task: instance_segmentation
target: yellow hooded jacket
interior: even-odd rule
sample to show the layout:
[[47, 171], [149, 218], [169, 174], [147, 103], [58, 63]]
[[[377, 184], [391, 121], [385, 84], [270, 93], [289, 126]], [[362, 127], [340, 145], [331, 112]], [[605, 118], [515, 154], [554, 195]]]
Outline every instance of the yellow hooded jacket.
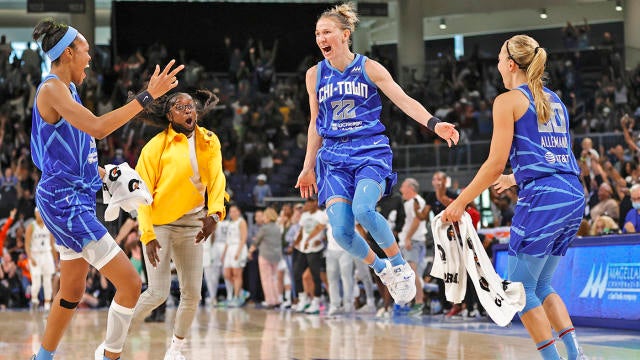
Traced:
[[[189, 156], [188, 138], [183, 134], [176, 132], [170, 125], [166, 130], [153, 137], [142, 149], [136, 168], [141, 178], [146, 184], [153, 198], [153, 204], [140, 206], [138, 210], [138, 220], [141, 233], [141, 242], [145, 245], [156, 238], [153, 225], [164, 225], [175, 221], [200, 204], [204, 201], [203, 197], [190, 179], [194, 175]], [[194, 130], [196, 153], [199, 172], [202, 184], [206, 187], [208, 215], [218, 214], [221, 221], [226, 215], [224, 206], [226, 182], [222, 167], [221, 145], [218, 138], [213, 132], [199, 126]]]

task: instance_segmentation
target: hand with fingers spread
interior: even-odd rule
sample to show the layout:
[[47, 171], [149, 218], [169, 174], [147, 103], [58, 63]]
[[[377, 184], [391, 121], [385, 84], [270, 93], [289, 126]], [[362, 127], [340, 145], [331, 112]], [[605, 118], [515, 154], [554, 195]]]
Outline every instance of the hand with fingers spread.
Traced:
[[459, 139], [459, 132], [455, 129], [455, 125], [447, 122], [441, 122], [435, 125], [435, 133], [440, 137], [446, 141], [449, 147], [458, 143]]
[[177, 74], [184, 69], [184, 65], [180, 65], [172, 69], [173, 65], [175, 64], [175, 60], [171, 60], [161, 72], [160, 70], [160, 66], [156, 65], [155, 69], [149, 81], [147, 90], [151, 96], [155, 99], [161, 96], [177, 86], [178, 85]]
[[153, 268], [156, 268], [160, 261], [159, 252], [162, 248], [159, 243], [156, 239], [149, 241], [145, 246], [148, 259], [151, 264]]
[[299, 188], [301, 197], [306, 199], [312, 196], [317, 193], [317, 185], [315, 173], [314, 169], [303, 169], [300, 174], [296, 183], [295, 188]]
[[494, 184], [492, 184], [496, 190], [498, 194], [500, 194], [507, 189], [513, 186], [518, 185], [516, 183], [514, 174], [510, 174], [504, 175], [503, 173]]
[[195, 238], [195, 242], [198, 243], [207, 238], [215, 231], [216, 225], [217, 224], [213, 217], [209, 216], [204, 216], [206, 217], [199, 218], [198, 220], [202, 221], [202, 228], [197, 234]]

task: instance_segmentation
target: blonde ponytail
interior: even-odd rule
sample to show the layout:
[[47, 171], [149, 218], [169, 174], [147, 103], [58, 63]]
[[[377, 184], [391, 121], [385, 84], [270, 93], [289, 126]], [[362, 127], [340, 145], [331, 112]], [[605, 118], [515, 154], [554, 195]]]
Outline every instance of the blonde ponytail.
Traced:
[[543, 91], [544, 83], [543, 79], [547, 55], [545, 49], [537, 47], [532, 61], [528, 66], [526, 70], [527, 83], [532, 93], [539, 123], [546, 123], [549, 119], [551, 115], [551, 110], [548, 95]]
[[539, 123], [546, 123], [549, 119], [551, 115], [551, 109], [548, 95], [544, 91], [544, 79], [547, 54], [544, 48], [540, 47], [536, 40], [526, 35], [516, 35], [507, 42], [513, 60], [526, 72], [527, 84], [533, 96], [537, 117]]
[[339, 27], [343, 30], [349, 30], [353, 33], [357, 24], [359, 20], [354, 3], [352, 2], [347, 2], [333, 7], [325, 11], [321, 14], [320, 18], [327, 17], [333, 17], [339, 23]]

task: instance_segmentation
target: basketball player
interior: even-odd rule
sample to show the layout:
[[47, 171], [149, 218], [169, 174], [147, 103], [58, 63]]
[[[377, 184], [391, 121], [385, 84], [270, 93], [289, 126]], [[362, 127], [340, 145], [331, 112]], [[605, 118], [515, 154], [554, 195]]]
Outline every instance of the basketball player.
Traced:
[[221, 144], [214, 133], [197, 125], [198, 117], [217, 102], [216, 96], [207, 91], [198, 91], [193, 97], [186, 93], [178, 92], [158, 98], [137, 117], [155, 125], [162, 125], [167, 128], [155, 136], [143, 147], [136, 168], [153, 197], [153, 204], [139, 206], [138, 216], [148, 276], [148, 288], [140, 297], [135, 307], [134, 319], [143, 319], [155, 308], [163, 303], [169, 295], [171, 282], [171, 259], [175, 265], [180, 284], [180, 300], [176, 314], [172, 340], [163, 360], [184, 359], [182, 348], [194, 318], [200, 300], [203, 274], [203, 247], [200, 242], [209, 236], [226, 213], [224, 205], [226, 180], [222, 168]]
[[[544, 359], [560, 359], [551, 331], [552, 325], [566, 346], [569, 359], [580, 359], [582, 355], [575, 336], [575, 331], [564, 303], [551, 286], [551, 280], [558, 263], [578, 230], [585, 205], [584, 193], [579, 178], [579, 168], [571, 148], [568, 113], [565, 106], [556, 94], [544, 87], [542, 78], [548, 53], [532, 38], [525, 35], [517, 35], [504, 42], [498, 57], [498, 69], [502, 77], [504, 85], [509, 91], [498, 96], [495, 100], [493, 109], [494, 129], [489, 156], [469, 185], [445, 210], [443, 216], [444, 221], [459, 221], [467, 204], [471, 202], [493, 183], [499, 192], [518, 184], [519, 197], [512, 223], [508, 263], [508, 280], [524, 283], [526, 295], [526, 304], [519, 316]], [[507, 159], [514, 170], [512, 174], [502, 175]]]
[[232, 294], [231, 298], [227, 305], [230, 307], [239, 307], [244, 305], [244, 297], [242, 296], [243, 286], [243, 272], [248, 260], [248, 250], [246, 245], [248, 234], [248, 227], [246, 222], [242, 215], [240, 208], [236, 204], [229, 207], [229, 216], [230, 220], [227, 226], [227, 233], [225, 247], [223, 251], [223, 273], [225, 280], [230, 286], [227, 290], [227, 295]]
[[37, 308], [39, 304], [39, 295], [41, 286], [44, 291], [44, 310], [49, 311], [51, 306], [52, 294], [53, 276], [56, 271], [55, 263], [57, 263], [57, 253], [54, 246], [55, 242], [54, 237], [44, 224], [38, 208], [35, 208], [34, 214], [35, 220], [27, 227], [25, 235], [25, 250], [30, 263], [30, 270], [32, 282], [31, 289], [31, 300], [33, 308]]
[[210, 297], [208, 301], [209, 305], [217, 306], [217, 293], [220, 277], [222, 273], [223, 267], [222, 255], [225, 247], [227, 234], [227, 227], [229, 223], [228, 218], [217, 224], [214, 233], [204, 242], [203, 257], [204, 277]]
[[134, 306], [140, 293], [141, 281], [130, 261], [97, 219], [95, 194], [102, 186], [103, 168], [99, 172], [95, 138], [103, 138], [126, 123], [154, 98], [177, 86], [176, 76], [183, 68], [182, 64], [172, 70], [173, 60], [161, 71], [157, 65], [147, 88], [132, 101], [120, 108], [98, 117], [82, 105], [76, 87], [82, 83], [91, 58], [89, 54], [90, 47], [84, 36], [70, 26], [45, 18], [34, 27], [33, 38], [37, 41], [42, 39], [41, 46], [52, 62], [51, 72], [42, 82], [38, 89], [33, 106], [31, 148], [33, 162], [43, 173], [36, 189], [36, 204], [46, 227], [54, 234], [60, 255], [61, 284], [51, 308], [41, 346], [35, 360], [52, 359], [59, 343], [85, 290], [85, 279], [91, 264], [113, 283], [117, 291], [108, 313], [106, 337], [95, 353], [95, 359], [117, 359], [123, 347]]
[[[392, 171], [392, 154], [388, 139], [383, 133], [385, 129], [380, 120], [381, 104], [378, 89], [382, 90], [394, 103], [408, 115], [446, 140], [450, 145], [457, 142], [459, 136], [453, 125], [436, 119], [419, 103], [407, 95], [393, 79], [387, 70], [377, 62], [352, 52], [349, 48], [351, 35], [358, 20], [353, 3], [336, 6], [324, 12], [317, 21], [315, 35], [317, 44], [325, 59], [309, 69], [306, 74], [306, 84], [309, 97], [311, 115], [305, 161], [296, 185], [304, 199], [317, 192], [320, 206], [325, 204], [336, 241], [353, 256], [364, 261], [372, 267], [388, 287], [396, 302], [407, 303], [415, 296], [415, 274], [403, 258], [385, 219], [375, 211], [375, 205], [381, 197], [389, 194], [398, 177]], [[389, 256], [389, 260], [381, 260], [369, 247], [363, 238], [355, 232], [354, 219], [366, 228]]]

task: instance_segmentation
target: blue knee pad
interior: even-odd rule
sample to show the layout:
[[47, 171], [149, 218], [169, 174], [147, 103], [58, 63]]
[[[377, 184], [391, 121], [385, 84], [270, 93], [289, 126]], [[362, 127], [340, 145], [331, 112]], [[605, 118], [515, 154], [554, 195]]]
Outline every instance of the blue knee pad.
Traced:
[[370, 179], [365, 179], [358, 182], [355, 192], [352, 206], [355, 219], [368, 231], [383, 250], [395, 243], [395, 238], [385, 218], [379, 213], [375, 209], [377, 203], [385, 189], [385, 182], [379, 183]]
[[332, 230], [332, 234], [337, 243], [350, 254], [357, 259], [362, 260], [366, 257], [369, 251], [369, 247], [365, 240], [355, 231], [355, 227], [354, 218], [351, 205], [345, 202], [336, 202], [327, 208], [327, 213]]
[[525, 306], [521, 312], [519, 312], [520, 316], [532, 309], [541, 306], [541, 302], [536, 292], [542, 270], [548, 257], [539, 258], [524, 254], [517, 254], [517, 256], [508, 256], [508, 280], [515, 282], [521, 282], [524, 286], [526, 298], [526, 302]]
[[548, 296], [556, 292], [551, 285], [552, 278], [555, 271], [562, 256], [549, 256], [540, 274], [538, 284], [536, 288], [535, 292], [540, 302], [543, 303]]

